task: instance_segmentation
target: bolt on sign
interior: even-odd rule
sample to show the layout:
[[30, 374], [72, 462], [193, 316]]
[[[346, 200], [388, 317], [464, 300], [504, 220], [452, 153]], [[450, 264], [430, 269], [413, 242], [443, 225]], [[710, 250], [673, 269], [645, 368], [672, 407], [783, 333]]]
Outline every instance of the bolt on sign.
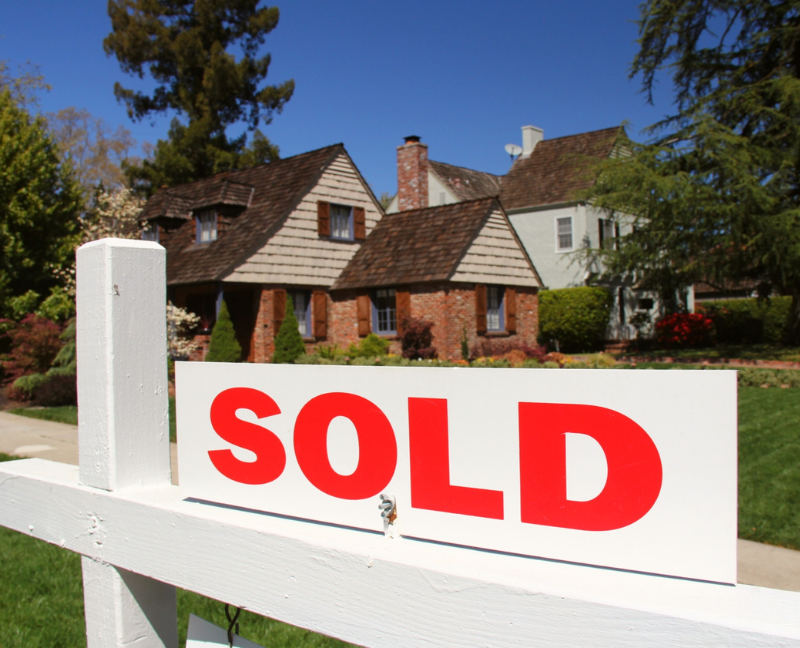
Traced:
[[661, 371], [366, 367], [176, 363], [180, 485], [184, 497], [374, 532], [386, 531], [379, 506], [387, 497], [395, 499], [391, 535], [577, 563], [726, 583], [736, 583], [737, 487], [737, 379], [734, 371]]

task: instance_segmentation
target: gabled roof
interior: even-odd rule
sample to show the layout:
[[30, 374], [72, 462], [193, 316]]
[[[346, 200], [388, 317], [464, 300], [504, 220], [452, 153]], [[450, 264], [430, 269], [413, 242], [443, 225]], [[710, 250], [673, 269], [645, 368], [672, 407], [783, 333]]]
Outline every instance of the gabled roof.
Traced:
[[[325, 169], [340, 154], [348, 155], [342, 143], [247, 169], [226, 172], [206, 179], [162, 190], [149, 199], [143, 213], [145, 219], [168, 216], [188, 219], [169, 238], [165, 245], [168, 249], [167, 262], [167, 276], [169, 285], [221, 280], [268, 241], [299, 202], [314, 186]], [[189, 220], [193, 210], [208, 206], [228, 204], [243, 208], [216, 241], [196, 246], [193, 220]], [[375, 200], [365, 182], [366, 192]]]
[[451, 189], [458, 201], [465, 201], [500, 195], [501, 177], [492, 174], [430, 160], [429, 165], [430, 170], [447, 186]]
[[569, 136], [539, 141], [529, 158], [518, 158], [506, 176], [502, 179], [501, 199], [503, 206], [508, 210], [570, 202], [576, 200], [578, 192], [590, 188], [594, 181], [591, 171], [592, 157], [596, 160], [608, 158], [619, 138], [625, 135], [623, 128], [621, 126]]
[[394, 213], [383, 217], [333, 285], [332, 290], [400, 285], [449, 280], [459, 263], [486, 220], [494, 210], [501, 209], [496, 197]]

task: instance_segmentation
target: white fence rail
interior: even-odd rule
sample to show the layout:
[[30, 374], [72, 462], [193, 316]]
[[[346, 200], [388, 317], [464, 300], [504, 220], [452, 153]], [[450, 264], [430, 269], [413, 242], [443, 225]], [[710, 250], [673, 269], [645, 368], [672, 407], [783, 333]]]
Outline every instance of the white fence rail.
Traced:
[[78, 314], [81, 468], [33, 459], [0, 465], [0, 524], [82, 554], [88, 646], [177, 646], [175, 587], [185, 588], [271, 617], [366, 646], [744, 646], [800, 646], [800, 594], [747, 586], [729, 586], [546, 561], [405, 539], [184, 500], [169, 480], [164, 324], [164, 251], [154, 244], [105, 240], [80, 249], [78, 259]]

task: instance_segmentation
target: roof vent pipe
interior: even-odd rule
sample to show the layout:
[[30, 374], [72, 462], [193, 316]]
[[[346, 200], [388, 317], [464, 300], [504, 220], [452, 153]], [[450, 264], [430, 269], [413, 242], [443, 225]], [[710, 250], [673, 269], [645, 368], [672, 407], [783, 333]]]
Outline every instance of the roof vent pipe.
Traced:
[[544, 133], [542, 129], [534, 126], [528, 125], [522, 127], [522, 153], [521, 157], [526, 158], [530, 156], [538, 142], [542, 141]]

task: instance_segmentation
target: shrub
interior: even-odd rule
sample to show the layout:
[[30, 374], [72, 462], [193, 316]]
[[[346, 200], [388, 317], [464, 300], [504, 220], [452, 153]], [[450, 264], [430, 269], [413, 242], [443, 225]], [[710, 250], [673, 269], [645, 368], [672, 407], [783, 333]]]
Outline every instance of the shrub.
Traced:
[[56, 323], [35, 314], [29, 314], [18, 323], [9, 327], [5, 334], [10, 341], [11, 351], [3, 357], [1, 364], [4, 370], [4, 382], [13, 382], [25, 375], [35, 373], [46, 373], [62, 346], [62, 342], [60, 338], [61, 329]]
[[436, 358], [437, 353], [435, 347], [432, 346], [433, 336], [431, 330], [434, 323], [421, 319], [409, 318], [405, 323], [401, 343], [403, 357], [411, 360]]
[[377, 356], [384, 356], [388, 354], [389, 344], [388, 340], [379, 336], [374, 333], [370, 333], [360, 341], [356, 353], [352, 355], [359, 357], [365, 357], [369, 358]]
[[700, 304], [696, 307], [697, 312], [704, 313], [714, 321], [717, 342], [729, 344], [754, 344], [761, 343], [780, 344], [786, 341], [789, 332], [791, 307], [791, 297], [774, 297], [764, 300], [752, 299], [725, 300], [704, 304]]
[[41, 373], [35, 373], [22, 376], [15, 380], [11, 386], [6, 391], [10, 399], [17, 401], [29, 401], [33, 400], [37, 390], [48, 379], [46, 375]]
[[655, 326], [658, 342], [668, 347], [692, 347], [707, 346], [713, 343], [714, 335], [714, 322], [708, 317], [700, 313], [675, 313], [657, 321]]
[[275, 351], [273, 358], [273, 363], [293, 363], [296, 359], [305, 354], [305, 345], [299, 330], [298, 322], [294, 313], [294, 308], [291, 296], [287, 295], [286, 300], [284, 317], [275, 340]]
[[602, 343], [608, 323], [611, 304], [611, 296], [606, 290], [594, 287], [577, 287], [554, 290], [547, 290], [539, 293], [539, 318], [540, 330], [539, 339], [540, 343], [555, 344], [560, 352], [586, 351], [599, 347]]
[[47, 407], [54, 407], [66, 405], [77, 405], [77, 379], [76, 375], [53, 375], [45, 377], [46, 379], [35, 391], [33, 400], [36, 405]]
[[546, 348], [541, 346], [530, 346], [519, 340], [482, 338], [471, 348], [470, 355], [472, 359], [483, 357], [500, 357], [516, 351], [521, 351], [527, 358], [537, 360], [542, 362], [547, 353]]
[[235, 331], [225, 302], [223, 299], [217, 320], [213, 328], [209, 343], [209, 350], [204, 361], [213, 362], [237, 362], [241, 361], [242, 350], [236, 338]]

